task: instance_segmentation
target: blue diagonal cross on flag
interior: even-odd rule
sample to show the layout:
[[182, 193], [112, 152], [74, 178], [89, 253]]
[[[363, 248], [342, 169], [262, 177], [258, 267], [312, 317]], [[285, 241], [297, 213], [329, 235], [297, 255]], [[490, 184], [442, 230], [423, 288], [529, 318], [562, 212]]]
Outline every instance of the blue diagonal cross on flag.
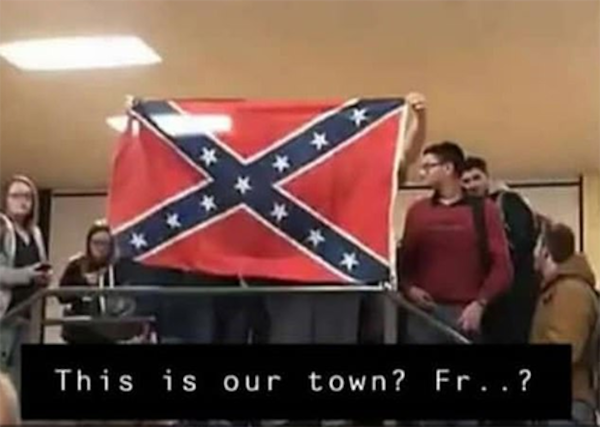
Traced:
[[[153, 151], [160, 144], [176, 155], [174, 167], [197, 171], [199, 179], [160, 197], [150, 197], [154, 202], [139, 202], [140, 208], [131, 209], [131, 201], [117, 195], [119, 183], [129, 178], [122, 176], [112, 182], [118, 187], [111, 197], [111, 220], [115, 226], [117, 242], [123, 256], [161, 265], [190, 268], [230, 275], [239, 274], [297, 280], [363, 283], [389, 279], [394, 256], [384, 247], [389, 237], [397, 144], [401, 132], [404, 104], [402, 99], [379, 99], [375, 100], [356, 100], [324, 109], [307, 120], [295, 120], [292, 128], [277, 122], [272, 127], [282, 126], [287, 132], [275, 135], [249, 155], [238, 148], [244, 144], [244, 133], [236, 129], [236, 102], [232, 101], [230, 109], [235, 136], [231, 138], [206, 131], [179, 134], [160, 125], [163, 117], [193, 117], [197, 112], [187, 104], [167, 101], [141, 101], [131, 109], [130, 119], [147, 132], [134, 132], [131, 125], [122, 146], [138, 143], [137, 149], [149, 155], [129, 161], [141, 161], [147, 176], [154, 176], [157, 182], [146, 182], [150, 189], [164, 180], [176, 180], [168, 169], [153, 168], [153, 156], [171, 156]], [[236, 230], [226, 221], [236, 215], [250, 215], [257, 227], [263, 227], [270, 236], [248, 244], [250, 256], [221, 255], [226, 260], [231, 259], [225, 270], [211, 253], [203, 260], [203, 248], [231, 246], [234, 254], [237, 239], [254, 233], [247, 226]], [[336, 220], [336, 212], [344, 206], [344, 198], [369, 212], [368, 202], [379, 210], [381, 223], [361, 228], [354, 234], [348, 219]], [[343, 157], [347, 151], [348, 161], [319, 177], [314, 177], [298, 192], [289, 188], [315, 171]], [[316, 206], [297, 193], [311, 192], [324, 201], [323, 190], [333, 192], [331, 202], [340, 206]], [[362, 170], [348, 170], [348, 166], [361, 165], [366, 154], [381, 163]], [[358, 192], [363, 188], [376, 187], [384, 202], [373, 199], [379, 194], [359, 194], [360, 201], [352, 188], [355, 183]], [[360, 235], [364, 228], [368, 234], [370, 228], [378, 229], [377, 244], [371, 244], [369, 235]], [[266, 270], [270, 261], [276, 274], [252, 269], [252, 263]], [[264, 126], [262, 133], [269, 136], [269, 122], [257, 121], [256, 126]], [[383, 147], [388, 150], [387, 158], [369, 152]], [[261, 107], [262, 114], [277, 118], [277, 108], [274, 112]], [[190, 252], [191, 240], [195, 241], [198, 263]], [[209, 230], [223, 227], [216, 242]], [[119, 212], [120, 202], [127, 205], [122, 211], [129, 209], [129, 218]], [[264, 244], [267, 257], [259, 259], [260, 247]], [[185, 262], [176, 266], [179, 253]], [[119, 155], [114, 170], [119, 171]], [[281, 273], [281, 263], [289, 270]], [[350, 214], [351, 221], [361, 213]], [[337, 191], [338, 174], [341, 182]]]

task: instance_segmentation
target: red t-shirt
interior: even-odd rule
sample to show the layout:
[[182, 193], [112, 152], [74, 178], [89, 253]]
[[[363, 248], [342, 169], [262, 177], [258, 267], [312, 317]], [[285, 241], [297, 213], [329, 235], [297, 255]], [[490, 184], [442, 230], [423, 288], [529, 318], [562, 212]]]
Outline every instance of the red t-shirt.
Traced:
[[486, 199], [483, 207], [487, 230], [491, 267], [486, 275], [482, 265], [477, 242], [477, 237], [471, 205], [464, 199], [452, 205], [442, 205], [435, 197], [419, 200], [411, 206], [407, 214], [402, 245], [401, 272], [400, 280], [404, 286], [416, 286], [428, 291], [436, 302], [450, 304], [467, 304], [480, 298], [489, 301], [507, 288], [512, 280], [512, 267], [509, 254], [508, 243], [497, 206], [491, 201]]

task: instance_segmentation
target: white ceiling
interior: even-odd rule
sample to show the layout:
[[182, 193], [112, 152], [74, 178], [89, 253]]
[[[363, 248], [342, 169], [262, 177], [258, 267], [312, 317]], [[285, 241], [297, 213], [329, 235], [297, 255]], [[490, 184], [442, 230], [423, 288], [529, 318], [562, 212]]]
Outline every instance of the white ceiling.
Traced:
[[596, 1], [488, 1], [375, 1], [297, 1], [61, 0], [0, 0], [0, 43], [27, 38], [121, 33], [139, 35], [158, 51], [165, 61], [158, 66], [114, 70], [38, 73], [25, 73], [0, 60], [0, 175], [4, 178], [15, 172], [26, 172], [45, 186], [64, 188], [105, 188], [116, 135], [105, 125], [105, 117], [122, 112], [126, 94], [160, 97], [246, 97], [281, 98], [346, 97], [361, 95], [396, 95], [419, 89], [428, 97], [430, 113], [430, 140], [452, 139], [489, 158], [494, 169], [501, 175], [516, 178], [565, 177], [600, 169], [600, 3]]

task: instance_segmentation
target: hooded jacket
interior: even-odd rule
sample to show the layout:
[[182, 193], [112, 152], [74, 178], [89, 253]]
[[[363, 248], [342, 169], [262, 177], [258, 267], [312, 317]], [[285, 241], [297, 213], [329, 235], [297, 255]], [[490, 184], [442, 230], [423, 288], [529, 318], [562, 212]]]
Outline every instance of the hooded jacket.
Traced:
[[570, 344], [572, 348], [572, 388], [574, 400], [582, 400], [594, 405], [593, 377], [595, 373], [595, 362], [591, 344], [594, 339], [595, 327], [599, 313], [598, 299], [594, 290], [595, 278], [587, 259], [582, 255], [574, 255], [566, 261], [558, 266], [558, 270], [554, 278], [544, 283], [537, 305], [532, 327], [531, 342], [535, 344]]
[[[0, 213], [0, 318], [2, 318], [8, 309], [12, 298], [12, 289], [21, 286], [29, 286], [32, 282], [32, 271], [28, 268], [14, 268], [15, 262], [17, 243], [17, 237], [14, 223], [4, 214]], [[37, 224], [37, 213], [39, 202], [37, 189], [33, 183], [27, 178], [18, 176], [9, 181], [9, 186], [14, 182], [24, 182], [32, 188], [33, 193], [32, 216], [28, 224], [29, 231], [37, 247], [41, 262], [47, 262], [47, 254], [43, 240], [42, 234]]]
[[[125, 260], [119, 260], [117, 256], [117, 249], [109, 226], [102, 221], [91, 226], [87, 233], [84, 253], [78, 254], [71, 258], [59, 282], [59, 286], [64, 288], [73, 287], [87, 287], [91, 286], [106, 287], [129, 285], [132, 279], [130, 263]], [[60, 302], [69, 305], [64, 312], [64, 316], [119, 317], [125, 317], [130, 316], [139, 311], [135, 298], [115, 295], [89, 296], [64, 295], [59, 297]], [[133, 338], [141, 334], [144, 329], [143, 325], [138, 323], [131, 324], [63, 325], [62, 338], [69, 343], [91, 343], [100, 344], [112, 343]], [[105, 232], [111, 235], [111, 249], [105, 262], [95, 263], [91, 253], [91, 241], [93, 236], [99, 232]], [[89, 284], [85, 277], [86, 273], [95, 273], [99, 275], [97, 284]]]
[[[83, 287], [90, 286], [85, 277], [86, 273], [97, 273], [104, 276], [108, 268], [116, 263], [116, 251], [115, 242], [112, 236], [109, 226], [101, 222], [97, 222], [89, 228], [86, 236], [85, 251], [74, 256], [70, 259], [60, 280], [59, 287]], [[85, 315], [98, 314], [102, 311], [100, 301], [102, 299], [95, 299], [78, 296], [71, 295], [67, 296], [60, 296], [59, 301], [64, 304], [71, 304], [70, 315]], [[107, 259], [99, 263], [94, 262], [91, 250], [91, 240], [96, 233], [103, 232], [109, 235], [111, 240], [109, 253]]]

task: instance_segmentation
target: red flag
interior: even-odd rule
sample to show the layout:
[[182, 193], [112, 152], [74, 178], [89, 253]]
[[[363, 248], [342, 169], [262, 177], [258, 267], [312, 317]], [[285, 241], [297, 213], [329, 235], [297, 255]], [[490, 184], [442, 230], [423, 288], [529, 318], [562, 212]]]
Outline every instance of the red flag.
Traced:
[[395, 177], [406, 115], [403, 99], [364, 99], [345, 102], [264, 102], [242, 101], [141, 101], [129, 111], [129, 124], [119, 143], [113, 169], [109, 197], [109, 220], [115, 231], [121, 255], [151, 265], [202, 271], [220, 275], [270, 278], [308, 282], [374, 282], [389, 279], [394, 267], [394, 251], [392, 231], [392, 209], [396, 183]]

